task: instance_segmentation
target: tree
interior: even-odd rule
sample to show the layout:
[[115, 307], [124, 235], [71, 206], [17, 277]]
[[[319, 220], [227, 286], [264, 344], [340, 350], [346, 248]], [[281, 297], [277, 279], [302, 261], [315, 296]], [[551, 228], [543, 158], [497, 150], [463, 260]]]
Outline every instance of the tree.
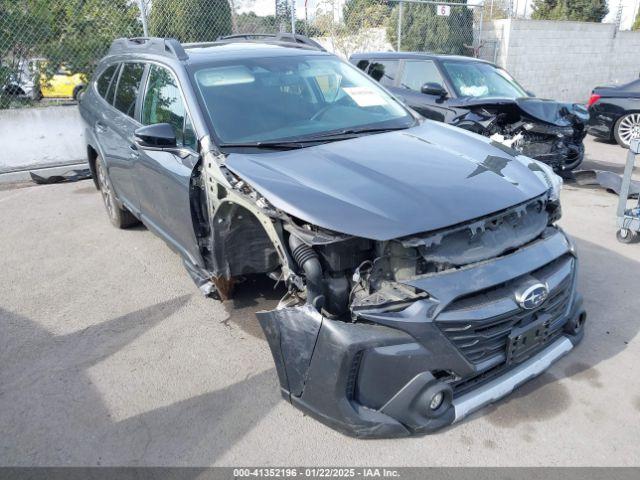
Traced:
[[195, 42], [214, 41], [220, 36], [227, 35], [232, 32], [232, 18], [231, 9], [228, 0], [153, 0], [149, 17], [149, 28], [151, 36], [172, 37], [182, 42]]
[[632, 27], [632, 30], [640, 30], [640, 9], [637, 14], [636, 18]]
[[287, 32], [291, 30], [291, 17], [293, 13], [290, 4], [290, 0], [275, 0], [275, 25], [276, 31], [281, 32]]
[[52, 2], [45, 0], [26, 0], [19, 2], [12, 0], [0, 0], [0, 57], [4, 66], [3, 70], [5, 77], [9, 69], [16, 75], [24, 68], [24, 64], [29, 58], [42, 57], [46, 60], [39, 65], [46, 80], [64, 66], [67, 70], [89, 76], [99, 59], [105, 54], [114, 38], [126, 36], [138, 36], [142, 34], [138, 7], [128, 0], [70, 0], [62, 2]]
[[532, 18], [540, 20], [566, 20], [590, 22], [601, 22], [609, 11], [606, 0], [534, 0]]
[[105, 54], [114, 38], [142, 35], [142, 28], [138, 6], [127, 0], [112, 0], [108, 2], [101, 0], [75, 0], [63, 2], [48, 2], [47, 10], [38, 20], [44, 32], [36, 47], [36, 52], [47, 60], [44, 66], [47, 75], [52, 75], [64, 65], [69, 71], [89, 75], [100, 58]]
[[344, 4], [343, 11], [343, 20], [346, 27], [353, 33], [358, 30], [364, 28], [373, 28], [383, 26], [391, 11], [391, 5], [378, 0], [349, 0]]
[[[473, 12], [463, 4], [459, 7], [452, 5], [449, 16], [436, 16], [436, 6], [431, 4], [420, 4], [410, 3], [403, 5], [401, 49], [407, 51], [427, 51], [436, 53], [464, 55], [469, 53], [469, 48], [464, 45], [473, 45]], [[399, 11], [399, 7], [394, 7], [387, 25], [387, 38], [394, 47], [397, 43], [397, 27]]]

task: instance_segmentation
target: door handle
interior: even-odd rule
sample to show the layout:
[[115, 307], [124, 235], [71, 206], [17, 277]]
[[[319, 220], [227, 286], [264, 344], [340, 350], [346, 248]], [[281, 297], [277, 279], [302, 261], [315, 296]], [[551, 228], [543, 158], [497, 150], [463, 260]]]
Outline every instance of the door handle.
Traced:
[[138, 147], [134, 144], [133, 143], [129, 145], [130, 152], [130, 156], [133, 158], [139, 158], [140, 154], [139, 155]]
[[107, 128], [105, 125], [98, 121], [97, 123], [96, 121], [95, 127], [97, 131], [102, 133], [106, 132]]

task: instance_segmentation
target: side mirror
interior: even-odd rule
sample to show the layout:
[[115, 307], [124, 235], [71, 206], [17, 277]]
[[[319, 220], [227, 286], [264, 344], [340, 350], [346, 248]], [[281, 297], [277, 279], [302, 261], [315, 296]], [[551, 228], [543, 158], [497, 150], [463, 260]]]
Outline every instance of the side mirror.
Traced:
[[428, 82], [423, 84], [421, 88], [421, 93], [425, 94], [438, 96], [443, 98], [447, 96], [447, 92], [444, 87], [440, 84], [435, 82]]
[[134, 133], [136, 145], [142, 149], [157, 150], [173, 149], [177, 147], [176, 135], [173, 126], [167, 123], [161, 123], [139, 127]]
[[191, 155], [199, 155], [190, 148], [182, 147], [178, 146], [175, 131], [172, 125], [165, 123], [160, 123], [141, 127], [135, 130], [134, 135], [134, 140], [135, 146], [143, 150], [168, 152], [176, 155], [183, 159]]

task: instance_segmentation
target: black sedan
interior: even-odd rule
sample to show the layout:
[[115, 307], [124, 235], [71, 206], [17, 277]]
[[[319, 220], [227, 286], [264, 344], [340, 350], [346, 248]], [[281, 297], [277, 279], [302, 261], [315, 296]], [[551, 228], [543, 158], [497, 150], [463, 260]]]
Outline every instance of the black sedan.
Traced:
[[558, 172], [575, 169], [582, 161], [584, 156], [583, 141], [589, 114], [583, 105], [536, 98], [516, 82], [507, 71], [487, 61], [468, 57], [404, 52], [356, 53], [349, 59], [352, 63], [378, 81], [409, 106], [426, 118], [444, 122], [475, 132], [514, 149], [527, 156], [549, 164]]
[[596, 137], [610, 140], [614, 139], [620, 145], [625, 148], [629, 147], [630, 141], [634, 138], [640, 138], [640, 79], [618, 86], [596, 87], [592, 92], [588, 105], [590, 116], [588, 128], [588, 133]]

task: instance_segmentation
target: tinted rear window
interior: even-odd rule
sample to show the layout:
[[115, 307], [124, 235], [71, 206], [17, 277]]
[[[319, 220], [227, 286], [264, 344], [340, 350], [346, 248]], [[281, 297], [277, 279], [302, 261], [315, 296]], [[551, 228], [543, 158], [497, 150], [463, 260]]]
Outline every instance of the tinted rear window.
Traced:
[[113, 65], [105, 69], [98, 79], [96, 84], [98, 92], [103, 98], [106, 98], [106, 95], [113, 78], [116, 71], [117, 65]]
[[120, 111], [133, 118], [135, 111], [135, 106], [144, 69], [144, 64], [140, 63], [124, 63], [117, 88], [114, 106]]
[[393, 60], [373, 60], [369, 70], [369, 75], [382, 84], [386, 86], [393, 86], [394, 84], [399, 64], [399, 61]]

